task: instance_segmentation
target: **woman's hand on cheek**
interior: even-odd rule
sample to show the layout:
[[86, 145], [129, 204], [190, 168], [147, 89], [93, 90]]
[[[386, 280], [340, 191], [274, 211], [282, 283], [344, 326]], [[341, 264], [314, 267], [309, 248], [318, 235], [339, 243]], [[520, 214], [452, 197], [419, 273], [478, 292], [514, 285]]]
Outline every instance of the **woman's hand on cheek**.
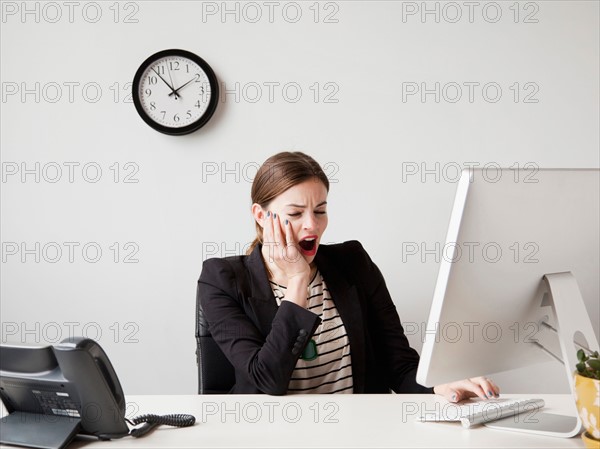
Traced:
[[[310, 267], [300, 252], [294, 239], [291, 225], [287, 219], [282, 223], [280, 216], [275, 213], [267, 212], [263, 228], [263, 244], [262, 253], [264, 258], [272, 272], [277, 271], [282, 272], [285, 277], [289, 280], [293, 278], [305, 276], [307, 279], [310, 275]], [[277, 270], [273, 270], [273, 265], [277, 267]]]
[[434, 393], [443, 396], [450, 402], [456, 402], [473, 397], [478, 397], [482, 399], [486, 399], [497, 398], [499, 395], [499, 387], [490, 379], [483, 377], [477, 377], [439, 385], [434, 387]]

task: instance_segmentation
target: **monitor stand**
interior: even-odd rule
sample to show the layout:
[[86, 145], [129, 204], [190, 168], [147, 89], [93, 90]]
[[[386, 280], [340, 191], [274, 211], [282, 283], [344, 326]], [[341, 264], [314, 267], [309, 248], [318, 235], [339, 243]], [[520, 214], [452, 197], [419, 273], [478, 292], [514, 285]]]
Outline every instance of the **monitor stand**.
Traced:
[[[538, 412], [534, 414], [528, 412], [484, 424], [489, 428], [518, 431], [559, 437], [570, 438], [581, 432], [582, 426], [575, 403], [574, 371], [577, 363], [576, 351], [573, 343], [577, 333], [581, 333], [586, 340], [591, 350], [598, 350], [598, 343], [575, 277], [571, 272], [545, 274], [541, 286], [543, 295], [540, 306], [545, 307], [550, 306], [556, 319], [556, 330], [545, 323], [545, 325], [558, 334], [563, 364], [565, 368], [572, 396], [572, 416], [560, 415]], [[538, 345], [547, 352], [543, 346]]]
[[0, 443], [34, 448], [49, 449], [62, 449], [70, 442], [80, 429], [81, 419], [72, 417], [51, 415], [15, 411], [4, 417], [0, 421], [2, 424], [2, 432], [0, 432]]

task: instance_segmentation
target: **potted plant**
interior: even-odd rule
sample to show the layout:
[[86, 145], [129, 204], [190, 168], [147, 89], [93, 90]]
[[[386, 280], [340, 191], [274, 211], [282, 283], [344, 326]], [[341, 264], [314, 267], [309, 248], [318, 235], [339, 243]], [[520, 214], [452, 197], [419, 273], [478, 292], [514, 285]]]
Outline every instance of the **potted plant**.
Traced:
[[587, 355], [581, 348], [577, 353], [578, 361], [574, 375], [577, 408], [581, 419], [586, 430], [582, 437], [587, 447], [600, 448], [600, 362], [598, 350]]

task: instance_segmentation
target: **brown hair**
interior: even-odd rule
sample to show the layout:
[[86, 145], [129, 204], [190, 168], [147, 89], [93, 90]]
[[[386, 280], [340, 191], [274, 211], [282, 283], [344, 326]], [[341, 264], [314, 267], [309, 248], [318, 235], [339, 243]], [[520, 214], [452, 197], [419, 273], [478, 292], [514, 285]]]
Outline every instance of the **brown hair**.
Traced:
[[[253, 204], [257, 202], [263, 209], [267, 208], [270, 202], [279, 195], [290, 188], [307, 180], [314, 179], [323, 183], [329, 192], [329, 180], [318, 163], [311, 157], [301, 152], [280, 152], [267, 159], [258, 170], [254, 178], [251, 190], [251, 199]], [[258, 244], [262, 244], [262, 228], [255, 220], [256, 233], [256, 237], [248, 249], [247, 254], [250, 254]]]

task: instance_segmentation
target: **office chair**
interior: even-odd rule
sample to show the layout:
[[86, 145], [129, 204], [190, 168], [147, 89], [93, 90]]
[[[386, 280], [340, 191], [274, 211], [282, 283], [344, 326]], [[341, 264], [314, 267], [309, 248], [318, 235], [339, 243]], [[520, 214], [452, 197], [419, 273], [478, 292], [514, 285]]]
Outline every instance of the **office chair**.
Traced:
[[235, 383], [235, 372], [233, 367], [216, 343], [210, 333], [209, 328], [202, 309], [199, 296], [197, 291], [196, 304], [196, 337], [197, 345], [196, 354], [198, 370], [198, 394], [225, 394], [229, 392]]

